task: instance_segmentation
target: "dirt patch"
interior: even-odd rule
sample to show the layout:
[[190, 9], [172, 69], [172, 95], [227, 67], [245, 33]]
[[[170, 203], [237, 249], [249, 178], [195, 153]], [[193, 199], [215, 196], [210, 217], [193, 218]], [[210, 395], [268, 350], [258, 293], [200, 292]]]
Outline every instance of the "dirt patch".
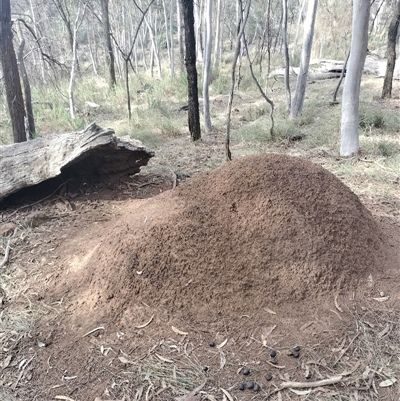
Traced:
[[[369, 381], [367, 365], [378, 371], [380, 362], [371, 361], [365, 335], [392, 341], [400, 327], [392, 313], [400, 303], [395, 287], [399, 263], [396, 245], [400, 236], [399, 228], [390, 221], [377, 222], [354, 194], [337, 178], [319, 166], [298, 158], [271, 154], [245, 157], [211, 171], [200, 174], [174, 189], [148, 200], [120, 199], [120, 193], [152, 187], [152, 195], [163, 189], [137, 178], [134, 185], [121, 182], [119, 191], [106, 190], [105, 197], [114, 201], [95, 201], [97, 188], [86, 200], [76, 200], [67, 224], [58, 219], [59, 227], [51, 226], [51, 242], [45, 224], [31, 235], [28, 253], [32, 259], [30, 300], [42, 313], [30, 335], [10, 339], [9, 344], [19, 341], [19, 353], [11, 347], [4, 351], [4, 361], [11, 357], [3, 383], [24, 399], [62, 395], [76, 400], [105, 399], [147, 399], [171, 400], [207, 380], [203, 395], [222, 399], [220, 387], [242, 400], [265, 397], [283, 380], [317, 380], [346, 371], [358, 372], [356, 378], [345, 378], [326, 397], [345, 394]], [[237, 383], [255, 381], [262, 387], [259, 392], [238, 390]], [[382, 327], [377, 315], [385, 314], [392, 326]], [[371, 312], [370, 303], [384, 301], [379, 312]], [[377, 341], [374, 347], [397, 354]], [[390, 367], [383, 366], [385, 378], [390, 376]], [[251, 371], [248, 377], [243, 375], [244, 366]], [[278, 353], [273, 359], [269, 354], [272, 348]], [[294, 354], [294, 346], [300, 346], [300, 354]]]

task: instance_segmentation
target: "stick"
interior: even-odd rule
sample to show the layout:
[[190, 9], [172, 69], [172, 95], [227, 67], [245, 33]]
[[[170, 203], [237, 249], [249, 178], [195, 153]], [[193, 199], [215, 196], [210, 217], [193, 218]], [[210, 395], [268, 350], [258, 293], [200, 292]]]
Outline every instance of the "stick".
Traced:
[[7, 264], [9, 257], [9, 252], [10, 254], [11, 245], [10, 247], [11, 240], [16, 234], [18, 230], [18, 226], [14, 231], [12, 235], [9, 237], [5, 251], [5, 254], [3, 259], [0, 263], [0, 268], [2, 268]]
[[337, 359], [333, 365], [334, 368], [343, 356], [348, 350], [352, 344], [359, 335], [361, 333], [357, 333], [354, 337], [350, 342], [348, 346], [342, 351]]
[[102, 327], [98, 327], [88, 332], [84, 335], [81, 337], [85, 337], [97, 331], [101, 330], [105, 330], [104, 327], [100, 326]]
[[11, 240], [9, 237], [5, 251], [5, 254], [3, 259], [0, 263], [0, 268], [2, 268], [7, 264], [9, 256], [10, 248], [10, 244]]
[[342, 380], [342, 376], [332, 376], [334, 377], [313, 382], [286, 382], [282, 383], [279, 389], [280, 390], [288, 388], [313, 388], [337, 383], [341, 381]]

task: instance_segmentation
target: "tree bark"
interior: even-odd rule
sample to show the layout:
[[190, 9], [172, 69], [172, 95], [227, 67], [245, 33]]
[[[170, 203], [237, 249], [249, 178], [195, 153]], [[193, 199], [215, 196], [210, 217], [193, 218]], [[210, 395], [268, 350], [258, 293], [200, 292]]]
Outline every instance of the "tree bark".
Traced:
[[297, 117], [302, 111], [304, 101], [307, 79], [313, 39], [315, 22], [318, 0], [309, 0], [308, 8], [305, 23], [303, 44], [299, 74], [297, 80], [295, 95], [292, 104], [290, 116], [292, 118]]
[[396, 41], [399, 27], [400, 19], [400, 0], [398, 0], [397, 3], [393, 19], [391, 21], [388, 30], [387, 53], [387, 64], [382, 93], [382, 99], [391, 97], [392, 89], [392, 85], [395, 66], [396, 60]]
[[5, 87], [7, 101], [12, 127], [14, 143], [26, 141], [25, 126], [24, 120], [25, 116], [25, 112], [22, 91], [18, 69], [16, 55], [13, 48], [11, 24], [11, 15], [10, 0], [0, 0], [0, 57], [2, 66], [4, 83]]
[[212, 41], [212, 0], [206, 0], [206, 6], [204, 15], [205, 21], [205, 45], [204, 50], [203, 73], [203, 107], [205, 128], [205, 132], [208, 133], [212, 131], [212, 125], [210, 115], [209, 87], [210, 81], [211, 63]]
[[106, 57], [106, 63], [108, 71], [108, 77], [109, 89], [112, 90], [115, 88], [116, 84], [115, 64], [115, 60], [111, 41], [110, 32], [109, 9], [109, 0], [101, 0], [101, 6], [103, 29], [103, 36], [105, 45]]
[[359, 103], [360, 85], [367, 51], [368, 39], [368, 28], [370, 9], [370, 2], [363, 0], [353, 0], [352, 34], [350, 55], [344, 84], [342, 100], [342, 110], [341, 133], [340, 156], [349, 156], [359, 150], [359, 138], [358, 134], [359, 118]]
[[193, 141], [199, 140], [201, 137], [198, 95], [198, 90], [196, 60], [196, 44], [194, 26], [193, 0], [181, 0], [183, 14], [185, 33], [185, 48], [186, 52], [185, 59], [185, 63], [187, 72], [188, 88], [188, 104], [189, 108], [188, 115], [189, 130]]

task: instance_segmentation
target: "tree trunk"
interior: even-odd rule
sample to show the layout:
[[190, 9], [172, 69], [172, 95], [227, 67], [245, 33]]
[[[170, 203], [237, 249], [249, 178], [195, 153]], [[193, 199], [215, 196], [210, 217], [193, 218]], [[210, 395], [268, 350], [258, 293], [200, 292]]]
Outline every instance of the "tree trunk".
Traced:
[[359, 150], [359, 138], [358, 134], [359, 118], [359, 103], [360, 85], [366, 56], [368, 41], [368, 28], [370, 9], [370, 2], [363, 0], [353, 0], [352, 34], [350, 55], [344, 84], [342, 100], [342, 110], [341, 133], [340, 156], [349, 156]]
[[398, 0], [397, 3], [396, 8], [393, 19], [391, 21], [388, 29], [387, 54], [387, 64], [383, 87], [382, 94], [382, 99], [391, 97], [392, 88], [392, 84], [395, 66], [396, 60], [396, 42], [397, 36], [400, 20], [400, 0]]
[[187, 72], [188, 88], [188, 104], [189, 108], [188, 115], [189, 130], [193, 141], [199, 140], [201, 137], [198, 95], [197, 73], [196, 64], [196, 44], [194, 26], [193, 0], [181, 0], [183, 14], [185, 33], [185, 46], [186, 52], [185, 63]]
[[184, 39], [182, 25], [182, 5], [180, 1], [181, 0], [176, 0], [177, 2], [177, 28], [178, 44], [179, 48], [180, 60], [181, 71], [183, 72], [184, 68], [185, 53], [184, 46]]
[[35, 124], [33, 112], [32, 102], [31, 89], [29, 80], [24, 61], [24, 54], [25, 40], [22, 34], [21, 28], [19, 24], [18, 27], [18, 34], [20, 39], [20, 43], [18, 51], [18, 63], [20, 71], [24, 89], [25, 101], [25, 109], [27, 116], [27, 130], [26, 135], [27, 139], [32, 139], [35, 134]]
[[33, 25], [35, 35], [37, 44], [39, 49], [39, 54], [41, 73], [43, 82], [45, 82], [45, 69], [43, 55], [42, 47], [41, 42], [42, 42], [40, 38], [39, 39], [39, 34], [38, 27], [36, 19], [36, 14], [34, 9], [33, 2], [32, 0], [29, 1]]
[[[170, 68], [170, 76], [172, 77], [174, 75], [174, 71], [173, 42], [173, 37], [171, 33], [172, 27], [172, 9], [170, 9], [170, 18], [168, 18], [167, 9], [165, 0], [162, 1], [163, 7], [164, 16], [165, 28], [165, 37], [169, 62]], [[171, 0], [170, 8], [172, 8], [172, 6], [173, 2]]]
[[111, 41], [110, 32], [109, 9], [108, 5], [110, 0], [101, 0], [101, 7], [103, 27], [103, 36], [105, 45], [106, 59], [106, 63], [108, 71], [108, 77], [109, 89], [113, 90], [116, 85], [115, 62], [113, 50]]
[[73, 36], [72, 55], [70, 79], [68, 91], [69, 99], [69, 104], [71, 120], [75, 118], [74, 90], [75, 80], [76, 75], [78, 68], [77, 43], [77, 33], [80, 25], [82, 21], [83, 16], [85, 12], [86, 6], [80, 3], [77, 11], [76, 18], [74, 23], [73, 32]]
[[236, 71], [236, 67], [240, 52], [242, 39], [248, 16], [251, 3], [251, 0], [247, 0], [246, 8], [243, 11], [242, 6], [242, 0], [239, 0], [241, 10], [240, 15], [238, 21], [237, 31], [238, 33], [236, 39], [235, 52], [233, 58], [231, 70], [231, 84], [228, 102], [227, 119], [227, 123], [225, 143], [225, 157], [226, 161], [230, 161], [232, 158], [230, 148], [230, 126], [231, 114], [234, 92]]
[[302, 111], [304, 101], [307, 79], [313, 39], [315, 22], [318, 0], [309, 0], [307, 14], [305, 22], [303, 43], [300, 67], [299, 75], [298, 73], [295, 95], [292, 104], [290, 116], [292, 118], [297, 117]]
[[204, 15], [205, 21], [205, 45], [204, 50], [203, 73], [203, 105], [205, 128], [205, 132], [207, 133], [211, 132], [212, 128], [211, 120], [210, 116], [209, 93], [210, 76], [211, 62], [212, 40], [212, 0], [206, 0], [206, 6]]
[[218, 0], [217, 7], [216, 29], [215, 38], [214, 50], [213, 61], [213, 67], [215, 67], [220, 64], [219, 63], [219, 58], [221, 43], [221, 20], [222, 0]]
[[286, 109], [287, 113], [290, 113], [291, 107], [291, 94], [289, 74], [290, 64], [288, 45], [287, 36], [288, 11], [288, 0], [283, 0], [283, 19], [282, 32], [284, 47], [285, 70], [284, 77], [285, 88], [286, 100]]
[[23, 97], [16, 57], [13, 46], [11, 24], [11, 15], [10, 0], [0, 0], [0, 56], [3, 73], [3, 77], [5, 88], [8, 107], [12, 125], [13, 137], [14, 143], [26, 141], [25, 126], [24, 120], [25, 114]]

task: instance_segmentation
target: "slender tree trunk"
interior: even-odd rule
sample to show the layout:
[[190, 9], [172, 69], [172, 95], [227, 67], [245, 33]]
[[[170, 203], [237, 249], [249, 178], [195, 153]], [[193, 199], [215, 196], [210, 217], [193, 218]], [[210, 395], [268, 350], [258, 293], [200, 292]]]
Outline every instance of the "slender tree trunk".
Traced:
[[170, 66], [171, 76], [175, 76], [175, 67], [174, 46], [174, 0], [170, 0], [170, 11], [169, 22], [170, 30], [169, 28], [170, 38], [171, 53], [170, 62]]
[[194, 14], [195, 28], [196, 52], [196, 56], [198, 61], [201, 62], [203, 61], [203, 44], [202, 37], [203, 39], [202, 30], [202, 8], [203, 0], [198, 0], [194, 2]]
[[112, 45], [111, 40], [110, 31], [109, 8], [109, 0], [101, 0], [101, 8], [103, 28], [103, 35], [105, 47], [106, 59], [106, 63], [108, 71], [108, 79], [109, 89], [113, 90], [116, 85], [115, 62], [114, 54]]
[[393, 19], [391, 21], [388, 29], [387, 54], [387, 64], [382, 93], [382, 99], [391, 97], [392, 89], [392, 85], [395, 66], [396, 60], [396, 48], [397, 36], [399, 27], [400, 19], [400, 0], [398, 0], [397, 3]]
[[14, 143], [26, 141], [25, 126], [24, 117], [25, 119], [25, 112], [21, 86], [16, 57], [13, 46], [11, 25], [11, 15], [10, 0], [0, 0], [0, 56], [3, 73], [3, 77], [5, 88], [7, 101], [12, 127]]
[[[94, 74], [98, 77], [98, 71], [96, 58], [95, 54], [95, 50], [93, 47], [93, 42], [95, 43], [96, 42], [94, 33], [93, 32], [93, 24], [89, 22], [88, 21], [87, 31], [87, 35], [88, 47], [92, 64]], [[93, 41], [91, 35], [93, 35]]]
[[213, 63], [213, 67], [216, 67], [219, 63], [219, 59], [218, 57], [219, 53], [219, 49], [221, 45], [221, 18], [222, 0], [218, 0], [217, 3], [217, 10], [216, 23], [215, 42], [214, 46]]
[[34, 9], [33, 2], [32, 0], [29, 0], [30, 7], [33, 24], [33, 27], [36, 38], [36, 42], [38, 46], [39, 50], [39, 59], [41, 71], [42, 79], [44, 83], [45, 81], [45, 70], [43, 56], [42, 48], [41, 44], [41, 40], [39, 37], [39, 33], [36, 20], [36, 13]]
[[170, 76], [173, 76], [173, 51], [172, 42], [170, 42], [169, 26], [167, 13], [166, 4], [165, 0], [162, 1], [163, 7], [164, 16], [165, 30], [165, 37], [167, 48], [168, 57], [170, 66]]
[[201, 137], [198, 95], [197, 73], [196, 64], [196, 44], [194, 26], [193, 0], [181, 0], [182, 4], [182, 8], [185, 30], [185, 44], [186, 54], [185, 61], [187, 73], [188, 87], [188, 101], [189, 107], [188, 116], [189, 130], [193, 141], [199, 140]]
[[338, 83], [333, 95], [332, 105], [333, 104], [337, 104], [337, 95], [342, 81], [345, 76], [346, 71], [349, 58], [350, 54], [350, 48], [349, 50], [346, 57]]
[[275, 125], [274, 118], [274, 103], [266, 94], [263, 90], [261, 86], [254, 73], [253, 66], [253, 64], [250, 58], [250, 55], [248, 50], [247, 41], [245, 37], [245, 33], [243, 33], [244, 39], [244, 44], [246, 49], [246, 53], [249, 64], [250, 71], [253, 79], [258, 89], [262, 96], [270, 106], [271, 107], [270, 118], [271, 122], [270, 135], [272, 140], [275, 140], [275, 133], [274, 129]]
[[295, 38], [294, 38], [292, 50], [292, 57], [294, 56], [297, 48], [297, 44], [298, 40], [299, 32], [300, 25], [303, 18], [303, 14], [305, 5], [307, 1], [308, 0], [302, 0], [299, 12], [298, 21], [297, 21]]
[[240, 6], [241, 10], [237, 26], [238, 32], [236, 39], [235, 52], [233, 58], [231, 70], [231, 84], [228, 102], [227, 119], [227, 123], [225, 143], [225, 157], [226, 161], [230, 161], [232, 157], [230, 149], [230, 131], [231, 113], [233, 101], [236, 76], [236, 67], [240, 52], [242, 39], [247, 21], [248, 16], [251, 3], [251, 0], [247, 0], [247, 2], [245, 10], [242, 9], [242, 0], [237, 0], [240, 2]]
[[25, 109], [27, 116], [27, 124], [26, 135], [27, 139], [32, 139], [35, 134], [35, 124], [33, 112], [32, 102], [31, 89], [29, 80], [24, 61], [24, 54], [25, 40], [22, 34], [22, 30], [18, 24], [18, 34], [20, 41], [18, 52], [18, 63], [21, 76], [23, 84], [25, 99]]
[[350, 55], [344, 85], [342, 100], [342, 110], [340, 156], [349, 156], [359, 150], [359, 138], [358, 134], [359, 118], [359, 99], [361, 79], [367, 51], [368, 39], [368, 27], [370, 11], [370, 2], [363, 0], [353, 0], [352, 34]]
[[290, 80], [289, 75], [290, 63], [288, 45], [287, 34], [288, 12], [288, 0], [283, 0], [283, 21], [282, 32], [284, 47], [285, 70], [284, 77], [285, 88], [286, 100], [286, 110], [288, 114], [291, 109], [291, 97]]
[[77, 34], [79, 27], [81, 23], [86, 9], [86, 5], [82, 5], [80, 2], [73, 28], [73, 36], [72, 57], [70, 79], [68, 91], [69, 99], [69, 103], [70, 113], [71, 119], [75, 119], [75, 110], [74, 93], [75, 79], [78, 68], [77, 42]]
[[318, 0], [309, 0], [307, 15], [305, 22], [305, 27], [301, 60], [300, 68], [297, 80], [295, 95], [292, 104], [290, 116], [292, 118], [297, 117], [302, 111], [304, 100], [307, 81], [307, 78], [311, 53], [315, 22]]
[[183, 71], [185, 67], [185, 56], [184, 41], [184, 37], [183, 33], [184, 31], [182, 28], [183, 21], [182, 20], [182, 7], [181, 2], [180, 0], [176, 0], [177, 2], [176, 7], [177, 5], [177, 30], [178, 42], [180, 58], [180, 63], [181, 71]]
[[206, 0], [205, 13], [204, 15], [205, 19], [205, 45], [204, 50], [203, 73], [203, 108], [204, 112], [205, 132], [207, 133], [211, 132], [212, 128], [210, 113], [209, 88], [210, 81], [211, 63], [212, 39], [212, 0]]

